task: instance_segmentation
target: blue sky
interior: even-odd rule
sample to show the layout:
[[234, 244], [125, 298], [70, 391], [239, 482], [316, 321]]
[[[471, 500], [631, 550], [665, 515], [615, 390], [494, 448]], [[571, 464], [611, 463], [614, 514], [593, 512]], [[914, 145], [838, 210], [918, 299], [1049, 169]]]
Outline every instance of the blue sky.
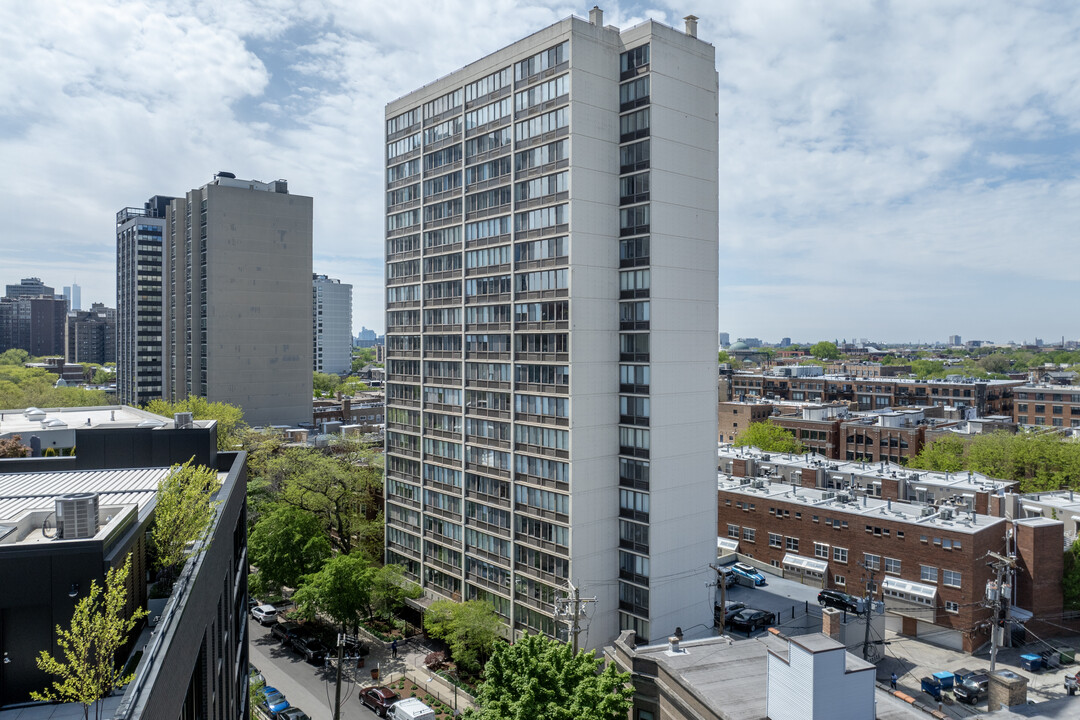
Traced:
[[[943, 340], [950, 334], [1000, 341], [1080, 339], [1080, 178], [1080, 4], [1072, 2], [948, 1], [808, 2], [804, 0], [700, 0], [695, 3], [602, 3], [606, 23], [627, 28], [649, 17], [681, 29], [684, 14], [699, 15], [699, 36], [716, 46], [720, 88], [720, 330], [769, 340], [867, 337], [892, 341]], [[83, 287], [83, 302], [115, 303], [114, 214], [121, 207], [200, 186], [221, 169], [259, 180], [287, 178], [291, 191], [315, 197], [314, 269], [354, 285], [354, 325], [382, 330], [383, 186], [383, 110], [385, 103], [568, 15], [587, 16], [590, 3], [438, 0], [381, 3], [346, 0], [207, 0], [56, 2], [0, 4], [0, 219], [0, 284], [35, 274], [58, 288], [75, 280]]]

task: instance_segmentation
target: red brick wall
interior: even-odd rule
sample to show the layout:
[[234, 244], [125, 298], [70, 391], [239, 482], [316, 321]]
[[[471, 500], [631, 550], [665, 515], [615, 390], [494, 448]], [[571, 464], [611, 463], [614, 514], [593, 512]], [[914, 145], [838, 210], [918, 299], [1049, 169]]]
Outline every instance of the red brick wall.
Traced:
[[1061, 581], [1063, 573], [1063, 523], [1043, 518], [1028, 519], [1016, 522], [1017, 559], [1016, 590], [1017, 605], [1032, 611], [1036, 617], [1059, 618], [1063, 608], [1063, 599]]

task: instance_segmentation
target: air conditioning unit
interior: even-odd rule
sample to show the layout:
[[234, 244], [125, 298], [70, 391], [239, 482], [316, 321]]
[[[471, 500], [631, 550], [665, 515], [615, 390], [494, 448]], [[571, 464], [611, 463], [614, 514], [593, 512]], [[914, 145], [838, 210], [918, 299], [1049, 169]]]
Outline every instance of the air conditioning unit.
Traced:
[[193, 426], [193, 414], [190, 412], [182, 412], [174, 414], [174, 421], [176, 429], [191, 429]]
[[95, 536], [100, 528], [98, 510], [98, 495], [94, 493], [81, 493], [61, 496], [55, 500], [55, 508], [57, 527], [57, 538], [65, 540], [91, 538]]

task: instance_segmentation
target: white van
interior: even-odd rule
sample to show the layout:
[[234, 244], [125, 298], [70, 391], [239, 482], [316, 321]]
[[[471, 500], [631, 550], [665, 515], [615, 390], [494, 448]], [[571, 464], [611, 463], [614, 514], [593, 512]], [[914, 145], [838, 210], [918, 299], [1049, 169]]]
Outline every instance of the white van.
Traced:
[[436, 715], [434, 710], [416, 698], [406, 698], [395, 703], [388, 709], [386, 717], [389, 720], [435, 720]]

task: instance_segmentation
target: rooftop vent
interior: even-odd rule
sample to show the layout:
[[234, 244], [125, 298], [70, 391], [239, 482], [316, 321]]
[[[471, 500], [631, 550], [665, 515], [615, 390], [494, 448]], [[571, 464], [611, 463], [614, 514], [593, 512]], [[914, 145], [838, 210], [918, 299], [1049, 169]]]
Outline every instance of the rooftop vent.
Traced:
[[66, 540], [89, 538], [94, 537], [99, 530], [98, 497], [97, 493], [80, 493], [61, 496], [55, 500], [55, 509], [58, 533], [57, 538]]
[[193, 428], [193, 414], [190, 412], [182, 412], [174, 414], [175, 425], [176, 429], [189, 429]]
[[697, 38], [697, 25], [698, 17], [689, 14], [688, 16], [684, 17], [685, 27], [685, 34], [691, 37]]

